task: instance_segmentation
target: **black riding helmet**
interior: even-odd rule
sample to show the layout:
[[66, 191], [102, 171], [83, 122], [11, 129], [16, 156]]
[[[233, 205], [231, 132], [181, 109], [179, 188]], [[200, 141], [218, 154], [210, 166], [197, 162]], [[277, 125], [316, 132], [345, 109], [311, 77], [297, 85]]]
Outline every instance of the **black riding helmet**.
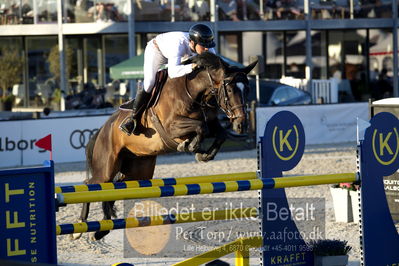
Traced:
[[189, 32], [189, 36], [190, 40], [194, 41], [195, 44], [198, 44], [206, 48], [211, 48], [215, 47], [214, 36], [213, 32], [207, 25], [203, 24], [195, 24], [190, 28]]

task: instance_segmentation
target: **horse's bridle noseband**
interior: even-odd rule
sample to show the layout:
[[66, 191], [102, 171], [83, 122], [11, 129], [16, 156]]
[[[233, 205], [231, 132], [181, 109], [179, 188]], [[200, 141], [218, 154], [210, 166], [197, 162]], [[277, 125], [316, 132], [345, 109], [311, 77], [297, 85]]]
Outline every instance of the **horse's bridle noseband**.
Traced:
[[208, 68], [206, 68], [207, 75], [209, 79], [210, 83], [209, 93], [204, 94], [200, 102], [196, 101], [191, 95], [188, 90], [187, 83], [187, 76], [186, 79], [186, 92], [190, 99], [195, 103], [201, 106], [203, 109], [207, 107], [216, 108], [216, 106], [209, 104], [209, 96], [215, 97], [217, 104], [222, 111], [225, 112], [226, 116], [230, 119], [235, 119], [246, 116], [243, 114], [235, 115], [234, 110], [238, 109], [243, 107], [245, 105], [242, 104], [231, 106], [229, 98], [227, 94], [227, 86], [234, 81], [236, 75], [241, 72], [236, 73], [230, 81], [223, 80], [223, 84], [219, 87], [215, 87]]
[[[245, 104], [240, 104], [233, 106], [232, 107], [228, 96], [227, 95], [227, 86], [232, 83], [235, 79], [235, 77], [242, 72], [237, 72], [230, 81], [223, 80], [223, 84], [221, 92], [223, 92], [216, 95], [215, 95], [218, 99], [217, 101], [220, 108], [226, 113], [227, 117], [231, 119], [235, 119], [240, 118], [245, 116], [245, 112], [244, 114], [234, 115], [234, 110], [242, 108]], [[220, 103], [222, 102], [223, 104]]]

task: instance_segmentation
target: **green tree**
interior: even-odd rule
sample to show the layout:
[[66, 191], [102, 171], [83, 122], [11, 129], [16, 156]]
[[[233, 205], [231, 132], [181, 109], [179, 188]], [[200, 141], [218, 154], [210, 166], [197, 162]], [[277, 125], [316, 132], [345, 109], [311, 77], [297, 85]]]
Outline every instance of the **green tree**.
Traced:
[[23, 62], [23, 58], [18, 50], [10, 47], [4, 47], [0, 49], [0, 87], [2, 90], [1, 98], [5, 99], [7, 95], [7, 90], [15, 84], [21, 83], [22, 78]]
[[[50, 65], [50, 71], [54, 76], [58, 83], [60, 80], [60, 58], [59, 47], [60, 46], [56, 45], [51, 48], [48, 58], [48, 61]], [[69, 77], [69, 73], [71, 73], [72, 69], [73, 50], [69, 47], [67, 46], [65, 50], [64, 50], [66, 66], [65, 69], [66, 73], [66, 77]]]

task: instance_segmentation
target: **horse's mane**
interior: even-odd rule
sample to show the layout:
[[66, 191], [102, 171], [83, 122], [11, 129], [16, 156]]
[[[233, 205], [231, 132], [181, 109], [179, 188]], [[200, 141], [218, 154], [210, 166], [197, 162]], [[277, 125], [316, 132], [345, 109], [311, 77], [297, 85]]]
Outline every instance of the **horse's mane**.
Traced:
[[220, 57], [210, 52], [204, 52], [200, 54], [192, 57], [185, 61], [184, 64], [188, 64], [193, 63], [197, 64], [199, 67], [203, 67], [208, 68], [217, 69], [222, 67], [222, 65]]

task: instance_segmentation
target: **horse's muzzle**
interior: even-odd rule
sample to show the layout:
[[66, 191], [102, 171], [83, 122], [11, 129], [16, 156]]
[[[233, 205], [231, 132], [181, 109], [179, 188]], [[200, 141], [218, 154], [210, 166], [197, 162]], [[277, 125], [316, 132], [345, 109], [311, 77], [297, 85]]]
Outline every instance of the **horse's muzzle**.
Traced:
[[232, 121], [232, 128], [237, 134], [241, 134], [245, 133], [247, 127], [247, 123], [245, 118], [241, 117], [237, 118]]

